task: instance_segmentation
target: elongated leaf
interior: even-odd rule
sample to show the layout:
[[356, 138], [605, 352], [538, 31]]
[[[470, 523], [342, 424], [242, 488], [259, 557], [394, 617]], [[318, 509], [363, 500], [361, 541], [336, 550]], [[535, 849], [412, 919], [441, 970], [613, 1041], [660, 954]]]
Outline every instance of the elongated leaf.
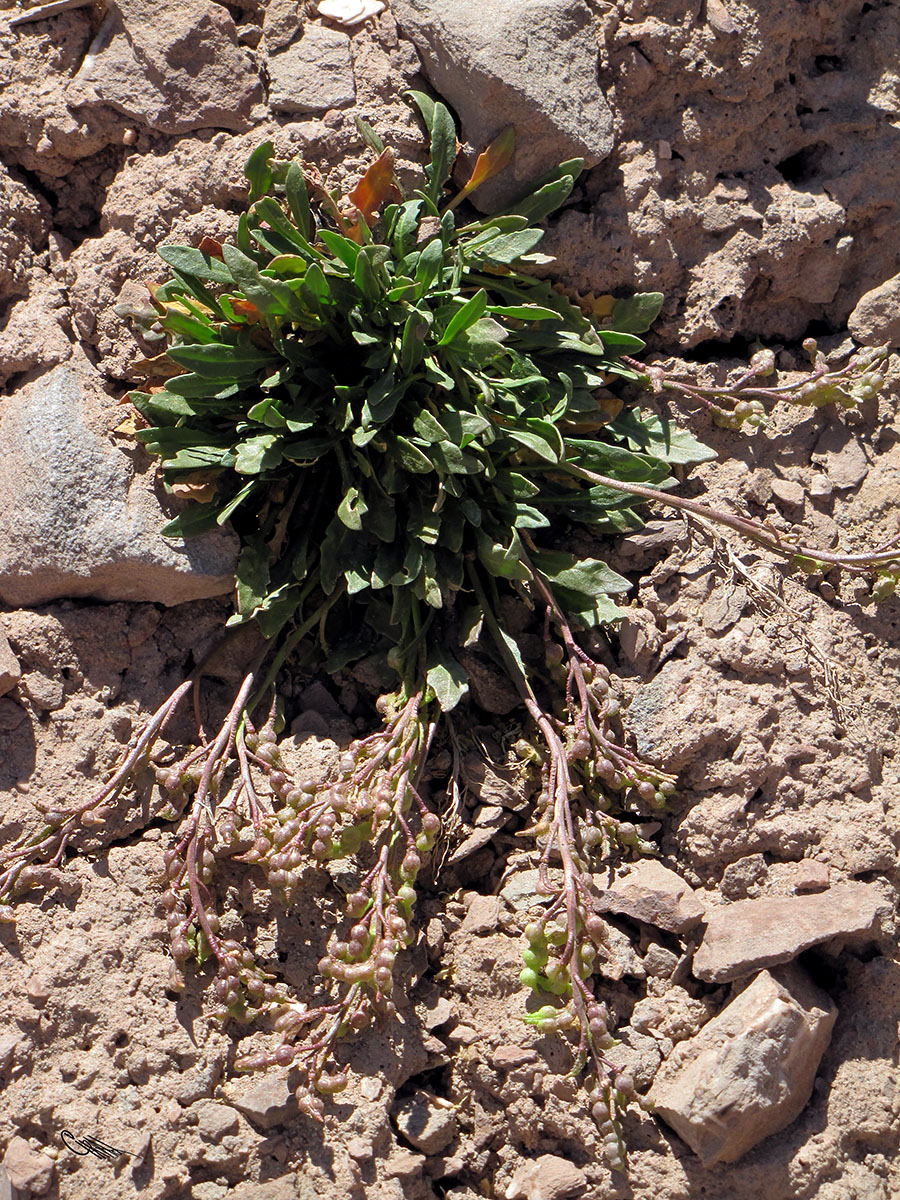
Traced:
[[421, 450], [405, 438], [399, 435], [394, 435], [391, 440], [395, 453], [400, 464], [403, 469], [418, 474], [430, 473], [434, 469], [431, 461]]
[[251, 203], [267, 193], [272, 186], [273, 178], [270, 162], [274, 152], [274, 144], [270, 141], [266, 141], [252, 152], [243, 171], [250, 184], [250, 194], [249, 198]]
[[264, 601], [269, 587], [271, 554], [260, 538], [255, 538], [244, 544], [238, 563], [236, 576], [237, 608], [242, 615], [251, 613]]
[[292, 162], [288, 168], [285, 181], [286, 195], [293, 220], [302, 236], [309, 242], [313, 235], [313, 224], [308, 194], [302, 168], [298, 162]]
[[453, 342], [457, 336], [472, 327], [483, 315], [487, 304], [487, 292], [482, 288], [471, 297], [455, 314], [438, 342], [438, 346], [444, 346]]
[[234, 280], [226, 264], [217, 258], [192, 247], [165, 244], [158, 247], [157, 253], [165, 262], [184, 275], [191, 275], [198, 279], [232, 284]]
[[630, 590], [630, 583], [600, 560], [588, 558], [579, 559], [570, 554], [554, 551], [540, 551], [533, 554], [535, 566], [547, 579], [553, 592], [568, 616], [589, 625], [617, 619], [625, 615], [625, 610], [616, 605], [609, 597]]
[[540, 242], [544, 235], [544, 230], [528, 228], [522, 231], [498, 235], [479, 248], [478, 255], [498, 264], [510, 264], [531, 251]]
[[439, 238], [433, 238], [423, 249], [416, 264], [415, 277], [420, 289], [420, 294], [426, 293], [439, 275], [443, 263], [444, 253], [443, 244]]
[[209, 531], [216, 527], [217, 510], [214, 505], [206, 505], [192, 504], [184, 511], [164, 525], [160, 531], [162, 536], [173, 539], [188, 539]]
[[508, 208], [508, 212], [523, 215], [531, 222], [538, 223], [562, 204], [570, 193], [574, 184], [584, 167], [584, 159], [572, 159], [562, 163], [547, 174], [530, 185], [526, 192]]
[[491, 314], [527, 321], [551, 319], [560, 320], [560, 312], [535, 304], [523, 304], [510, 306], [488, 305], [486, 311]]
[[437, 101], [434, 106], [431, 128], [431, 161], [427, 169], [428, 179], [428, 194], [436, 206], [442, 195], [443, 187], [450, 175], [457, 153], [456, 131], [452, 116], [446, 106]]
[[346, 237], [329, 230], [321, 229], [319, 233], [319, 237], [333, 255], [347, 266], [352, 272], [355, 268], [357, 260], [361, 247]]
[[259, 369], [269, 367], [278, 360], [271, 354], [251, 346], [236, 346], [220, 343], [201, 345], [173, 347], [168, 352], [168, 356], [175, 362], [200, 376], [218, 380], [238, 380], [252, 378]]

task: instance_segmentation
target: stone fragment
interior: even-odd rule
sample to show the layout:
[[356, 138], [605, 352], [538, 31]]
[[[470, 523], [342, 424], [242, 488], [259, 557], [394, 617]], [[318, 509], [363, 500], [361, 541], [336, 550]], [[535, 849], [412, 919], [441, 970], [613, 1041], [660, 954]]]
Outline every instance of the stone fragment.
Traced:
[[677, 1132], [706, 1165], [737, 1160], [760, 1141], [790, 1124], [800, 1114], [812, 1093], [817, 1067], [829, 1043], [837, 1011], [830, 999], [797, 967], [788, 967], [773, 975], [764, 971], [692, 1040], [682, 1043], [658, 1073], [649, 1095], [658, 1115]]
[[288, 46], [300, 37], [304, 24], [302, 7], [293, 0], [271, 0], [266, 6], [263, 23], [263, 32], [267, 54], [272, 55]]
[[566, 1200], [582, 1195], [588, 1186], [585, 1172], [566, 1159], [556, 1155], [545, 1154], [533, 1161], [522, 1164], [515, 1173], [505, 1193], [506, 1200]]
[[863, 295], [850, 315], [848, 321], [848, 327], [856, 342], [864, 346], [879, 346], [887, 344], [893, 349], [900, 348], [900, 273]]
[[198, 1131], [202, 1140], [208, 1142], [219, 1142], [226, 1134], [235, 1133], [239, 1125], [239, 1118], [231, 1107], [213, 1100], [206, 1099], [198, 1102], [192, 1106], [190, 1111], [197, 1116], [198, 1124]]
[[492, 933], [497, 929], [501, 908], [501, 901], [499, 896], [489, 895], [474, 895], [461, 926], [462, 932], [472, 934], [481, 934]]
[[690, 886], [674, 872], [652, 859], [640, 860], [625, 876], [615, 880], [613, 884], [601, 892], [597, 907], [602, 912], [612, 912], [628, 916], [667, 931], [680, 934], [691, 930], [703, 920], [705, 908]]
[[835, 422], [828, 424], [817, 442], [812, 455], [812, 460], [823, 465], [827, 476], [832, 485], [839, 490], [851, 489], [862, 483], [868, 473], [869, 465], [864, 449], [851, 430]]
[[801, 894], [822, 892], [828, 889], [830, 885], [830, 870], [827, 864], [814, 859], [802, 859], [796, 866], [794, 876], [793, 885], [796, 892]]
[[497, 1047], [492, 1056], [492, 1064], [496, 1070], [511, 1071], [538, 1061], [538, 1054], [533, 1048], [520, 1046], [513, 1044], [506, 1044]]
[[788, 507], [801, 507], [805, 497], [805, 491], [801, 484], [791, 480], [774, 477], [771, 482], [772, 493], [779, 502]]
[[14, 1189], [37, 1196], [45, 1194], [50, 1188], [56, 1164], [52, 1158], [33, 1149], [27, 1140], [19, 1136], [14, 1136], [7, 1146], [3, 1160], [3, 1166]]
[[402, 1183], [412, 1184], [421, 1177], [425, 1161], [423, 1156], [407, 1150], [400, 1150], [391, 1155], [389, 1159], [383, 1165], [383, 1170], [386, 1177], [396, 1179]]
[[394, 1116], [396, 1127], [412, 1146], [429, 1156], [437, 1155], [444, 1151], [457, 1136], [458, 1128], [454, 1109], [441, 1104], [433, 1097], [422, 1091], [418, 1091], [405, 1098], [396, 1106]]
[[738, 979], [762, 968], [788, 962], [811, 946], [836, 938], [857, 943], [874, 940], [878, 937], [881, 915], [889, 906], [873, 886], [861, 883], [839, 884], [820, 894], [750, 899], [708, 908], [706, 915], [707, 927], [701, 944], [694, 956], [692, 971], [696, 978], [717, 983]]
[[136, 472], [132, 456], [126, 454], [107, 436], [110, 426], [120, 423], [122, 415], [101, 387], [99, 376], [86, 366], [80, 371], [62, 364], [12, 395], [4, 403], [0, 417], [0, 601], [11, 606], [31, 606], [70, 597], [157, 602], [168, 605], [225, 594], [232, 589], [238, 540], [231, 534], [210, 533], [185, 541], [163, 538], [159, 532], [170, 517], [162, 511], [150, 467]]
[[490, 4], [461, 3], [457, 0], [393, 0], [391, 8], [401, 30], [415, 45], [430, 83], [459, 113], [464, 138], [479, 152], [507, 125], [516, 126], [516, 155], [508, 168], [473, 194], [475, 203], [489, 212], [516, 196], [529, 183], [565, 159], [581, 156], [590, 167], [608, 157], [613, 145], [613, 117], [598, 84], [598, 36], [591, 10], [586, 0], [495, 0]]
[[68, 98], [73, 105], [107, 104], [136, 122], [163, 133], [176, 134], [212, 127], [240, 131], [249, 128], [251, 109], [263, 97], [260, 80], [249, 58], [239, 46], [233, 18], [224, 6], [209, 0], [195, 0], [189, 5], [176, 0], [115, 0], [105, 40], [87, 58], [70, 84]]
[[228, 1091], [227, 1103], [263, 1129], [268, 1129], [297, 1115], [299, 1110], [293, 1090], [289, 1086], [283, 1074], [262, 1077], [253, 1082], [249, 1080], [232, 1086]]
[[268, 58], [267, 63], [270, 80], [269, 104], [274, 111], [292, 113], [301, 112], [322, 114], [332, 109], [347, 107], [355, 102], [356, 91], [349, 35], [317, 24], [307, 24], [304, 29], [302, 37]]
[[0, 628], [0, 697], [15, 687], [21, 678], [22, 673], [20, 665], [8, 642], [5, 632]]

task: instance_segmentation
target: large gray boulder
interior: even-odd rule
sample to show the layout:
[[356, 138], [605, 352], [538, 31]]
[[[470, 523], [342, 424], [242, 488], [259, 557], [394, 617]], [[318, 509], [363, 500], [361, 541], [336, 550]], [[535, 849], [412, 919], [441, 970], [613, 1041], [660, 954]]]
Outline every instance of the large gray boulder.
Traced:
[[99, 375], [86, 363], [77, 370], [66, 363], [54, 369], [0, 402], [0, 601], [10, 606], [29, 606], [72, 597], [88, 597], [109, 601], [150, 601], [168, 605], [221, 595], [233, 588], [238, 541], [232, 534], [214, 533], [183, 541], [162, 538], [160, 531], [172, 514], [163, 512], [152, 469], [129, 442], [124, 449], [109, 435], [109, 428], [121, 422], [125, 414], [103, 390]]
[[591, 11], [585, 0], [493, 0], [489, 4], [472, 0], [392, 0], [392, 11], [402, 32], [414, 42], [431, 85], [459, 114], [464, 138], [478, 152], [507, 125], [516, 126], [516, 153], [509, 169], [474, 193], [475, 204], [490, 212], [518, 194], [527, 183], [567, 158], [582, 157], [590, 167], [605, 159], [613, 147], [613, 117], [598, 84], [598, 37]]

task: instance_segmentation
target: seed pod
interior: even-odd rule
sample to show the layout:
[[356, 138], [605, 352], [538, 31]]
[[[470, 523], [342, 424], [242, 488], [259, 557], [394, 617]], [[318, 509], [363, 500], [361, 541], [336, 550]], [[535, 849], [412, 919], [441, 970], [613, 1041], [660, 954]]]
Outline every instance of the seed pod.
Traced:
[[296, 1047], [284, 1044], [277, 1047], [273, 1056], [276, 1064], [283, 1066], [289, 1065], [294, 1059], [296, 1052]]
[[374, 980], [380, 991], [390, 991], [393, 978], [391, 969], [387, 967], [381, 966], [376, 968], [374, 975]]

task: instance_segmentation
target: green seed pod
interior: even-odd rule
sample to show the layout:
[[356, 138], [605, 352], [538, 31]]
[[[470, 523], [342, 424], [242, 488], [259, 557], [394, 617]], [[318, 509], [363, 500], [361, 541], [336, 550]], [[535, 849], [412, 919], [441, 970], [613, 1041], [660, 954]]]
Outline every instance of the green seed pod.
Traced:
[[537, 991], [539, 987], [539, 978], [538, 974], [534, 969], [525, 967], [519, 974], [519, 978], [522, 985]]

